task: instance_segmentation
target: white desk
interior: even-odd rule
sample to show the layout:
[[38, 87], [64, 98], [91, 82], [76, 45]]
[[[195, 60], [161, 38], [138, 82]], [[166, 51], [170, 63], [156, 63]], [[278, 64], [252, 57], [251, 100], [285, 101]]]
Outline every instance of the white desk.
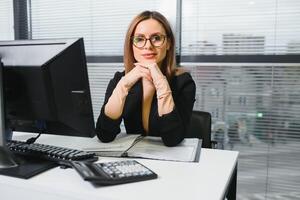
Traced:
[[[237, 164], [238, 152], [220, 150], [202, 149], [199, 163], [191, 163], [136, 159], [158, 174], [158, 179], [114, 186], [100, 186], [96, 187], [82, 179], [76, 171], [72, 169], [62, 169], [58, 167], [45, 172], [28, 180], [19, 179], [0, 175], [0, 198], [10, 200], [14, 199], [47, 200], [91, 200], [95, 199], [100, 200], [115, 200], [123, 199], [138, 200], [171, 199], [169, 200], [184, 199], [193, 200], [195, 199], [218, 200], [223, 198], [227, 190], [231, 178], [234, 174]], [[111, 158], [102, 158], [98, 161], [103, 161], [112, 160]], [[68, 138], [68, 144], [75, 144]]]

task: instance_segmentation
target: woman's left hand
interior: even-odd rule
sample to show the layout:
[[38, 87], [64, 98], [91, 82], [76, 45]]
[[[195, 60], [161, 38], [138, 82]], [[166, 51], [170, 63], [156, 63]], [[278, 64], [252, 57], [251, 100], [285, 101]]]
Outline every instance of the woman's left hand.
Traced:
[[151, 76], [153, 80], [154, 85], [156, 85], [156, 83], [160, 80], [165, 78], [165, 77], [162, 73], [159, 67], [156, 63], [147, 64], [141, 63], [135, 63], [135, 66], [140, 66], [146, 68], [150, 71]]

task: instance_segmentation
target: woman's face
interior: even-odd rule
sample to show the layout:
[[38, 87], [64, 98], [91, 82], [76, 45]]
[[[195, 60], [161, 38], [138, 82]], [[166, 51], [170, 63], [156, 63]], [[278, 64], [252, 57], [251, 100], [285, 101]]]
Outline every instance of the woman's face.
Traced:
[[140, 63], [157, 63], [159, 67], [166, 55], [167, 50], [169, 49], [169, 45], [165, 30], [161, 24], [157, 21], [153, 19], [148, 19], [143, 21], [142, 21], [137, 25], [132, 39], [133, 43], [132, 46], [135, 60]]

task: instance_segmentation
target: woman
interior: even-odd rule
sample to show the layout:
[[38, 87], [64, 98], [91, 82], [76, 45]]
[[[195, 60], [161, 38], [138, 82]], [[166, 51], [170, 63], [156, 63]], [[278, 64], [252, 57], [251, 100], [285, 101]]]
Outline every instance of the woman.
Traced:
[[195, 84], [190, 74], [181, 70], [175, 68], [175, 39], [169, 24], [165, 17], [158, 12], [144, 11], [133, 19], [126, 34], [124, 49], [124, 60], [125, 72], [116, 72], [113, 79], [111, 79], [107, 88], [104, 104], [96, 125], [96, 132], [99, 139], [103, 142], [109, 142], [113, 140], [120, 131], [120, 124], [123, 118], [127, 134], [140, 134], [154, 136], [160, 136], [166, 146], [174, 146], [180, 143], [184, 139], [186, 130], [189, 123], [195, 99]]

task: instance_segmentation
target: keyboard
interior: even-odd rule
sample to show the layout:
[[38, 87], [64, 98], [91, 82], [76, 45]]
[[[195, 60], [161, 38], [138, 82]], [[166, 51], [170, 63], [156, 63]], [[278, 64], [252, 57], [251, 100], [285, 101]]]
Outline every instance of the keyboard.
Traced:
[[25, 142], [12, 140], [7, 142], [7, 145], [11, 152], [16, 153], [14, 154], [25, 156], [49, 160], [65, 166], [71, 166], [70, 161], [80, 161], [93, 162], [98, 160], [98, 157], [93, 153], [91, 153], [79, 150], [74, 149], [55, 146], [36, 143], [28, 144]]
[[101, 185], [111, 185], [127, 183], [148, 180], [157, 178], [157, 174], [145, 166], [138, 162], [134, 160], [124, 160], [120, 161], [116, 161], [100, 163], [88, 163], [77, 161], [70, 162], [72, 165], [81, 176], [84, 180], [89, 181], [94, 184]]

